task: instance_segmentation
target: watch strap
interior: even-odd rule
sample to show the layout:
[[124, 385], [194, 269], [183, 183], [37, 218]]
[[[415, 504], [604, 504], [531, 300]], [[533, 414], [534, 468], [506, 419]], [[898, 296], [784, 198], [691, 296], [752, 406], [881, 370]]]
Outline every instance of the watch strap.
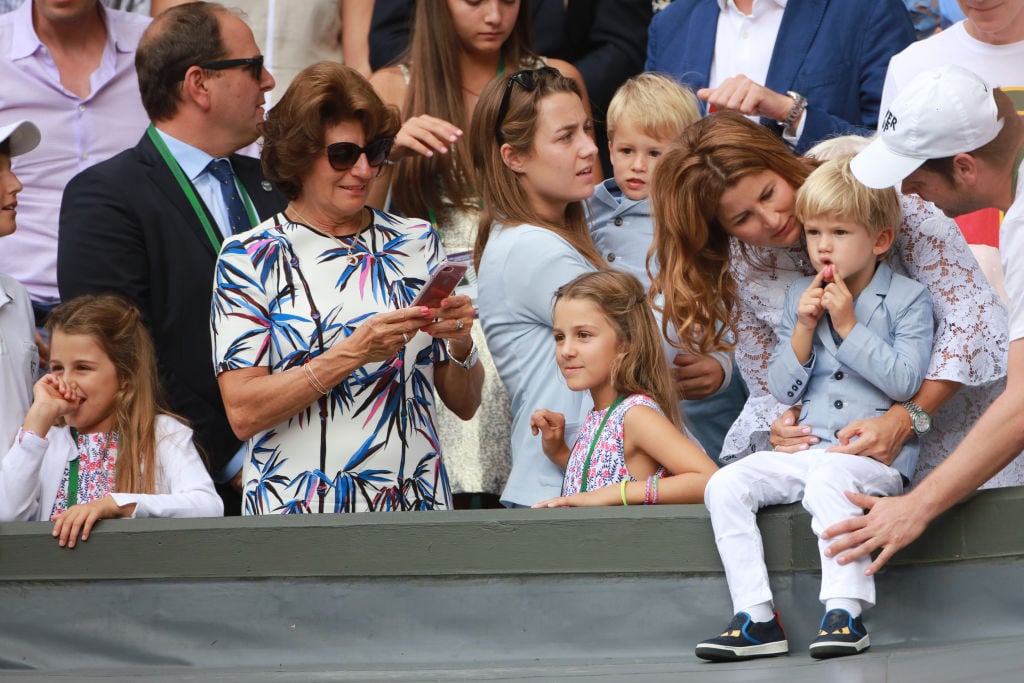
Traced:
[[807, 99], [800, 94], [794, 91], [787, 91], [787, 95], [792, 98], [794, 102], [787, 115], [781, 123], [783, 130], [788, 130], [792, 129], [806, 109], [807, 105]]

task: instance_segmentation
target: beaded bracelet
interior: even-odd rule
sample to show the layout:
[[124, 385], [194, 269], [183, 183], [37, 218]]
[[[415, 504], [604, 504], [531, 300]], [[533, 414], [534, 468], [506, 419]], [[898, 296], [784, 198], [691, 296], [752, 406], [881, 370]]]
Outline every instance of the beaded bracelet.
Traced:
[[629, 504], [627, 500], [626, 490], [627, 480], [623, 479], [620, 484], [620, 494], [623, 506], [628, 506]]
[[652, 504], [652, 486], [653, 476], [647, 478], [646, 482], [645, 489], [644, 505], [648, 505]]
[[652, 500], [651, 504], [658, 504], [658, 483], [661, 477], [660, 475], [654, 475], [652, 483]]
[[309, 362], [303, 363], [303, 371], [309, 385], [318, 393], [322, 395], [328, 394], [330, 390], [323, 385], [316, 376]]

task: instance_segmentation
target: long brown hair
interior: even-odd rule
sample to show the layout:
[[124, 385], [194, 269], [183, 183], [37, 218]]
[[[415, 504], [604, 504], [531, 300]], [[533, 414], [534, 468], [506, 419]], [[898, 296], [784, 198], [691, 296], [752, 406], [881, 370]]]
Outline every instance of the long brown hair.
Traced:
[[[399, 61], [409, 68], [409, 82], [403, 112], [403, 120], [425, 114], [448, 121], [466, 131], [471, 123], [466, 117], [459, 57], [462, 44], [453, 24], [447, 0], [417, 0], [412, 35], [408, 51]], [[460, 209], [476, 210], [477, 191], [468, 174], [472, 162], [469, 146], [464, 143], [451, 146], [448, 154], [436, 154], [431, 157], [416, 155], [405, 159], [398, 165], [392, 184], [392, 201], [404, 215], [426, 217], [432, 210], [436, 216], [443, 207], [442, 198], [446, 198]], [[539, 58], [529, 47], [528, 0], [521, 0], [519, 11], [513, 30], [501, 48], [502, 57], [510, 72]]]
[[623, 350], [617, 357], [611, 370], [611, 384], [620, 395], [645, 394], [653, 398], [664, 413], [678, 428], [682, 425], [677, 395], [662, 345], [661, 335], [642, 284], [632, 275], [623, 271], [607, 270], [582, 274], [556, 290], [555, 305], [561, 300], [587, 300], [597, 305], [615, 330]]
[[114, 488], [117, 492], [151, 494], [156, 492], [157, 461], [155, 423], [157, 415], [168, 414], [161, 400], [153, 343], [137, 309], [125, 300], [115, 295], [83, 295], [56, 307], [48, 316], [46, 326], [51, 332], [58, 330], [67, 335], [87, 335], [95, 341], [115, 366], [120, 386], [114, 397], [115, 428], [119, 436]]
[[559, 93], [571, 93], [582, 100], [582, 95], [576, 81], [556, 73], [538, 72], [535, 89], [531, 90], [512, 85], [508, 108], [501, 124], [502, 143], [495, 138], [495, 131], [500, 105], [509, 81], [505, 78], [492, 80], [483, 90], [474, 113], [471, 130], [471, 145], [475, 178], [484, 200], [474, 251], [474, 258], [477, 268], [495, 222], [511, 225], [531, 224], [543, 227], [562, 237], [599, 270], [607, 267], [590, 236], [583, 203], [579, 201], [568, 204], [563, 223], [556, 224], [546, 220], [534, 210], [518, 177], [504, 162], [500, 153], [504, 143], [523, 154], [533, 153], [539, 105], [544, 98]]
[[702, 353], [731, 348], [728, 337], [735, 337], [734, 316], [737, 300], [736, 286], [730, 272], [730, 238], [718, 219], [719, 203], [724, 192], [746, 176], [769, 170], [776, 172], [796, 189], [804, 182], [811, 167], [798, 157], [772, 132], [734, 112], [721, 112], [705, 117], [687, 128], [676, 142], [664, 152], [654, 172], [650, 195], [655, 226], [651, 255], [656, 257], [661, 270], [652, 277], [651, 295], [663, 294], [663, 328], [667, 338], [670, 326], [677, 330], [681, 349]]

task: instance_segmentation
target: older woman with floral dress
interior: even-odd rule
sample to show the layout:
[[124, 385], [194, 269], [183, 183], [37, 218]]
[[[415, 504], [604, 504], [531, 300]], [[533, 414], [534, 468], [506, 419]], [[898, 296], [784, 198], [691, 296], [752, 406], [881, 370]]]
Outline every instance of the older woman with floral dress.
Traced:
[[420, 289], [446, 257], [435, 232], [427, 221], [398, 218], [365, 206], [368, 191], [387, 157], [400, 124], [397, 112], [386, 107], [363, 77], [349, 67], [323, 61], [300, 72], [264, 125], [263, 163], [266, 175], [291, 200], [284, 212], [224, 243], [216, 269], [212, 313], [214, 359], [227, 414], [238, 437], [249, 440], [244, 474], [244, 514], [447, 509], [452, 498], [437, 437], [433, 387], [447, 406], [465, 420], [473, 415], [479, 404], [483, 377], [470, 336], [475, 311], [467, 296], [449, 296], [437, 309], [411, 305]]

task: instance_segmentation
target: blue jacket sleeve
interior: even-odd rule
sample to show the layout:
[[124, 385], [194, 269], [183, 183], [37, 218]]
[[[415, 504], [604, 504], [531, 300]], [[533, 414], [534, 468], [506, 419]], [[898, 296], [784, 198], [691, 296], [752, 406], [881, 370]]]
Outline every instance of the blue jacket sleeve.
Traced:
[[806, 288], [809, 278], [801, 278], [793, 282], [787, 292], [782, 319], [777, 334], [779, 340], [768, 364], [768, 388], [772, 395], [783, 404], [792, 405], [800, 402], [808, 386], [815, 359], [813, 353], [806, 365], [800, 363], [791, 345], [791, 339], [797, 319], [796, 313], [800, 295]]

